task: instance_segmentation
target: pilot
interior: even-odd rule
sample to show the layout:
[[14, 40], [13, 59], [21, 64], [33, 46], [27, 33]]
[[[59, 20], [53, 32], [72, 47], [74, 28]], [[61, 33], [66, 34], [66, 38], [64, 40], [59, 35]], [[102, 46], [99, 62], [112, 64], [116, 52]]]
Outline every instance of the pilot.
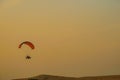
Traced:
[[26, 56], [26, 59], [31, 59], [31, 57], [30, 56]]

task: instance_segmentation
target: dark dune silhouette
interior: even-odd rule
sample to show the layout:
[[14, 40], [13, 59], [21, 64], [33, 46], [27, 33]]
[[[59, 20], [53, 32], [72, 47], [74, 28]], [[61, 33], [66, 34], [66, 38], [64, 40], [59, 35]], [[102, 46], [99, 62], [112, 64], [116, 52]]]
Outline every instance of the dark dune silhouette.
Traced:
[[69, 77], [59, 76], [45, 75], [41, 75], [37, 76], [28, 78], [14, 79], [12, 80], [120, 80], [120, 75], [116, 75], [102, 76], [97, 76], [83, 77], [77, 77], [79, 78], [75, 77], [77, 78], [73, 77]]

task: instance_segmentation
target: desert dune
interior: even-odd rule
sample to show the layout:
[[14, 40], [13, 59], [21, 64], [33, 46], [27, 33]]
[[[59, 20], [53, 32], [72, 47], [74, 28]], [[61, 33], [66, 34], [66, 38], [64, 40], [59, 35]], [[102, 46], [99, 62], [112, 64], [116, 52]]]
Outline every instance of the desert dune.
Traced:
[[120, 75], [116, 75], [102, 76], [97, 76], [83, 77], [69, 77], [59, 76], [45, 75], [41, 75], [37, 76], [28, 78], [14, 79], [12, 80], [120, 80]]

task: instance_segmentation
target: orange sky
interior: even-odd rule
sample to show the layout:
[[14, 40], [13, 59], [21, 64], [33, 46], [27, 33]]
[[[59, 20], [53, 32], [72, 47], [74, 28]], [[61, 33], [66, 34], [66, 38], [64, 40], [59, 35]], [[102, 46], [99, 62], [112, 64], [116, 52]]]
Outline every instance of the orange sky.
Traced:
[[[32, 76], [40, 74], [62, 75], [67, 76], [79, 76], [113, 75], [120, 74], [120, 1], [116, 0], [58, 0], [2, 0], [0, 3], [0, 34], [1, 38], [0, 43], [1, 44], [0, 49], [0, 80], [4, 80]], [[18, 49], [18, 45], [22, 42], [27, 40], [33, 42], [36, 48], [36, 49], [32, 51], [25, 47], [21, 49]], [[29, 61], [25, 60], [26, 54], [30, 54], [33, 58]]]

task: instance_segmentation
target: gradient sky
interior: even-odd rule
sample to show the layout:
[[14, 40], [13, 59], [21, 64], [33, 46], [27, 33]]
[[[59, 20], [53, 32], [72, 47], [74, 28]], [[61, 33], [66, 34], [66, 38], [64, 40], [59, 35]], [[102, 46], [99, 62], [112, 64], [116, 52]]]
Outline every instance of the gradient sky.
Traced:
[[[59, 75], [68, 76], [78, 77], [85, 76], [89, 76], [112, 75], [116, 75], [120, 74], [120, 0], [0, 0], [0, 45], [1, 43], [0, 50], [0, 80], [7, 80], [15, 78], [28, 77], [35, 76], [41, 74]], [[26, 48], [18, 49], [18, 45], [22, 42], [27, 40], [33, 42], [36, 48], [36, 49], [31, 51], [28, 47]], [[25, 59], [26, 54], [29, 54], [33, 57], [30, 61]]]

